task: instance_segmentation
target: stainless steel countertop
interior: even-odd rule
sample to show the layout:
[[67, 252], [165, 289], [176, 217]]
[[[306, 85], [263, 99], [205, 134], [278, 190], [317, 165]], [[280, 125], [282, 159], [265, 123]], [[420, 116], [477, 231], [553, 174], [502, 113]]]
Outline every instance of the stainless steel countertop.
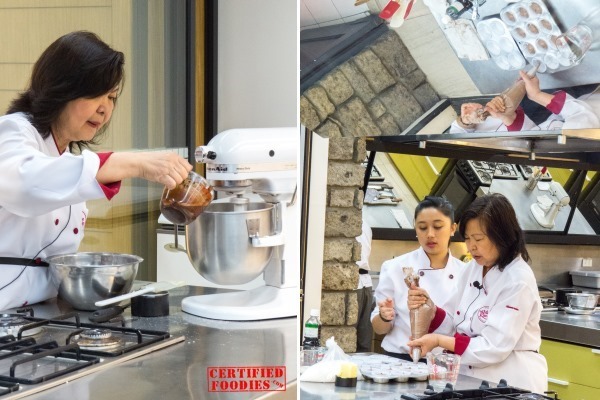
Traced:
[[[546, 195], [555, 201], [558, 201], [546, 191], [541, 191], [536, 187], [532, 190], [526, 190], [525, 185], [526, 181], [520, 177], [518, 180], [500, 179], [493, 179], [492, 183], [489, 189], [490, 193], [501, 193], [506, 196], [513, 206], [522, 229], [526, 231], [563, 231], [570, 211], [571, 207], [567, 205], [560, 210], [555, 221], [555, 226], [552, 228], [545, 228], [538, 224], [530, 210], [530, 206], [537, 201], [537, 197]], [[580, 234], [595, 235], [595, 232], [583, 216], [578, 209], [576, 209], [570, 227], [569, 234]]]
[[[375, 383], [369, 380], [365, 381], [358, 381], [356, 388], [349, 388], [337, 387], [332, 383], [323, 383], [305, 382], [300, 380], [300, 399], [305, 400], [321, 400], [367, 399], [390, 400], [399, 400], [401, 394], [418, 394], [422, 395], [427, 386], [427, 382], [387, 383]], [[463, 375], [459, 375], [455, 388], [456, 390], [477, 389], [481, 383], [481, 380]]]
[[[600, 46], [596, 43], [588, 52], [580, 64], [570, 69], [552, 74], [538, 74], [542, 89], [562, 88], [594, 83], [600, 83], [600, 71], [597, 67], [600, 63]], [[518, 71], [508, 71], [500, 69], [493, 60], [481, 61], [469, 61], [461, 58], [461, 62], [482, 94], [491, 94], [501, 92], [512, 84], [518, 77]], [[543, 0], [551, 11], [555, 20], [564, 31], [575, 25], [587, 15], [594, 8], [599, 5], [597, 3], [581, 0], [566, 1], [562, 0]], [[507, 6], [507, 2], [503, 0], [488, 0], [479, 8], [480, 18], [498, 17], [501, 9]], [[471, 13], [466, 14], [469, 18]]]
[[547, 339], [558, 340], [575, 344], [600, 348], [600, 311], [590, 315], [580, 315], [570, 314], [565, 311], [549, 311], [542, 313], [540, 324], [543, 339]]
[[[217, 289], [186, 286], [169, 291], [171, 316], [150, 318], [132, 318], [128, 307], [124, 314], [128, 327], [132, 327], [170, 332], [172, 336], [185, 336], [184, 341], [155, 352], [91, 374], [31, 396], [26, 399], [68, 399], [87, 400], [126, 399], [130, 400], [171, 399], [256, 399], [274, 392], [228, 392], [208, 393], [207, 367], [240, 366], [248, 367], [263, 366], [286, 366], [286, 383], [295, 393], [297, 376], [297, 352], [298, 346], [296, 318], [249, 322], [214, 321], [181, 312], [181, 301], [186, 296], [225, 292]], [[49, 317], [72, 310], [70, 306], [60, 300], [53, 300], [33, 306], [36, 317]], [[82, 321], [87, 322], [87, 313], [81, 311]]]

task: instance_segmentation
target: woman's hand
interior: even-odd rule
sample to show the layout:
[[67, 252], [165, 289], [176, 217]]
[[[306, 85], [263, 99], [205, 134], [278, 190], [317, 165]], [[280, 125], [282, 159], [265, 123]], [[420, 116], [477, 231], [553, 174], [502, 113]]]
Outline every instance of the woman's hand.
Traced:
[[431, 351], [433, 349], [440, 346], [439, 337], [441, 335], [435, 334], [427, 334], [418, 339], [414, 339], [407, 343], [411, 350], [411, 354], [413, 348], [421, 348], [421, 354], [424, 355]]
[[147, 180], [160, 183], [170, 189], [174, 188], [188, 176], [188, 172], [194, 167], [185, 159], [173, 152], [148, 152], [146, 153], [140, 153], [140, 177]]
[[490, 101], [485, 105], [485, 110], [489, 112], [492, 117], [499, 119], [507, 126], [511, 125], [514, 121], [516, 117], [516, 107], [512, 107], [509, 109], [507, 109], [504, 98], [501, 96], [496, 96]]
[[526, 92], [529, 99], [533, 101], [538, 97], [541, 92], [539, 80], [537, 76], [530, 77], [525, 71], [519, 71], [520, 78], [522, 79], [525, 84]]
[[537, 76], [531, 77], [526, 74], [523, 70], [519, 72], [521, 78], [525, 84], [526, 92], [529, 99], [545, 107], [549, 105], [555, 95], [548, 93], [541, 91], [540, 86], [539, 80]]
[[408, 292], [408, 306], [409, 310], [418, 308], [427, 303], [433, 306], [433, 303], [430, 298], [426, 290], [422, 288], [416, 286], [412, 284]]
[[383, 320], [392, 321], [395, 317], [396, 313], [394, 309], [394, 302], [392, 298], [386, 298], [386, 299], [378, 302], [377, 304], [379, 308], [379, 314], [382, 319]]

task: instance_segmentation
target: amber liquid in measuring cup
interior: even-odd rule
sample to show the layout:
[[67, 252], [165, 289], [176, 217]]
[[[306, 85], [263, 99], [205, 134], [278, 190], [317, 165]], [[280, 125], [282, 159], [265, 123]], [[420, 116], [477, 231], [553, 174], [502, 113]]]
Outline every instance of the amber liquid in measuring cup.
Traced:
[[187, 178], [174, 189], [164, 188], [160, 205], [161, 213], [172, 223], [178, 225], [187, 225], [197, 218], [211, 202], [214, 196], [213, 191], [206, 179], [191, 170]]

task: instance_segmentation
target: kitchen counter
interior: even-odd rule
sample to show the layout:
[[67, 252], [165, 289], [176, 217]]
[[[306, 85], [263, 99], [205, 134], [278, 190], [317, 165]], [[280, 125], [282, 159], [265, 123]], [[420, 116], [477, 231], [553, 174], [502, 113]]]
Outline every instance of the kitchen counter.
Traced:
[[[564, 231], [569, 213], [571, 209], [570, 205], [564, 206], [558, 213], [555, 222], [555, 226], [551, 228], [542, 227], [536, 220], [530, 210], [530, 206], [537, 201], [537, 197], [546, 195], [555, 202], [559, 201], [547, 191], [539, 190], [537, 186], [532, 190], [527, 190], [525, 187], [526, 181], [520, 177], [516, 180], [504, 179], [493, 179], [492, 183], [489, 189], [490, 193], [500, 193], [506, 196], [515, 209], [516, 217], [524, 231], [545, 231], [560, 232]], [[569, 230], [569, 234], [576, 234], [595, 235], [595, 232], [578, 209], [576, 209]]]
[[570, 343], [575, 344], [600, 348], [600, 312], [590, 315], [580, 315], [570, 314], [564, 311], [549, 311], [547, 312], [542, 312], [540, 323], [542, 338], [557, 340]]
[[[357, 388], [349, 388], [337, 387], [332, 383], [323, 383], [307, 382], [301, 381], [300, 386], [300, 398], [303, 400], [330, 400], [357, 399], [399, 400], [401, 394], [415, 394], [422, 395], [427, 386], [427, 382], [387, 383], [375, 383], [369, 380], [364, 381], [357, 381]], [[482, 380], [466, 376], [459, 375], [455, 389], [459, 390], [474, 389], [478, 388]]]
[[[585, 56], [580, 64], [567, 70], [549, 74], [538, 74], [541, 88], [548, 89], [569, 87], [600, 82], [600, 74], [597, 66], [600, 61], [600, 47], [594, 45]], [[477, 87], [484, 94], [499, 93], [511, 85], [519, 77], [516, 70], [503, 70], [498, 67], [493, 60], [479, 61], [469, 61], [465, 59], [461, 59], [462, 64]], [[559, 0], [544, 0], [544, 2], [551, 11], [552, 15], [563, 32], [575, 25], [589, 13], [593, 8], [590, 3], [582, 0], [563, 1]], [[507, 2], [503, 0], [487, 0], [479, 9], [481, 20], [494, 17], [498, 19], [500, 10], [507, 6]], [[438, 21], [442, 29], [445, 27]], [[470, 11], [467, 16], [471, 16]]]
[[[207, 367], [251, 367], [264, 366], [285, 367], [285, 378], [287, 385], [287, 398], [295, 398], [297, 373], [297, 325], [296, 318], [246, 322], [214, 321], [181, 312], [181, 301], [186, 296], [225, 292], [219, 289], [186, 286], [170, 290], [170, 315], [165, 317], [145, 318], [131, 317], [130, 310], [126, 309], [123, 315], [128, 327], [169, 332], [173, 336], [186, 338], [182, 341], [157, 351], [93, 373], [67, 383], [27, 397], [27, 399], [74, 399], [81, 400], [130, 399], [202, 399], [213, 397], [208, 392]], [[52, 300], [33, 306], [36, 317], [48, 317], [73, 310], [69, 305], [60, 300]], [[254, 391], [250, 392], [225, 392], [213, 393], [216, 399], [255, 399], [279, 392]], [[80, 312], [83, 322], [87, 322], [88, 312]]]

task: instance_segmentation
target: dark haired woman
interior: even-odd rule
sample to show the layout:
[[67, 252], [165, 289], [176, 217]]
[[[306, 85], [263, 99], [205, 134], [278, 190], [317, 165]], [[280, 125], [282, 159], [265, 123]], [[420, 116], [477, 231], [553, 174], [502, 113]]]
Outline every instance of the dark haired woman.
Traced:
[[[529, 256], [525, 246], [524, 238], [513, 208], [507, 199], [502, 194], [491, 194], [476, 199], [461, 217], [459, 229], [473, 258], [468, 265], [467, 285], [458, 309], [448, 316], [441, 305], [437, 307], [436, 315], [429, 329], [439, 333], [428, 334], [419, 339], [410, 342], [409, 346], [420, 346], [423, 353], [439, 346], [462, 356], [460, 373], [492, 382], [506, 379], [509, 385], [542, 394], [547, 388], [547, 366], [545, 358], [538, 352], [541, 342], [541, 333], [539, 323], [542, 308], [534, 275], [528, 264]], [[409, 290], [409, 308], [423, 304], [424, 291], [420, 289]]]
[[43, 260], [49, 255], [76, 252], [81, 241], [88, 212], [84, 201], [103, 198], [111, 199], [119, 190], [121, 179], [136, 177], [160, 183], [172, 188], [186, 177], [192, 166], [184, 159], [173, 153], [142, 152], [116, 153], [95, 153], [87, 149], [88, 145], [95, 144], [108, 125], [123, 83], [124, 54], [112, 49], [94, 34], [87, 32], [73, 32], [59, 38], [46, 49], [34, 65], [29, 87], [12, 102], [6, 115], [0, 117], [0, 256], [0, 310], [38, 302], [56, 296], [56, 287], [51, 282], [49, 271]]
[[407, 344], [411, 334], [409, 312], [406, 301], [408, 288], [404, 280], [403, 267], [412, 267], [420, 276], [420, 285], [429, 291], [434, 302], [451, 308], [456, 306], [460, 297], [457, 290], [465, 285], [461, 280], [465, 263], [452, 256], [449, 250], [450, 239], [456, 229], [453, 206], [446, 199], [438, 197], [427, 197], [415, 208], [414, 221], [415, 229], [420, 247], [413, 251], [397, 257], [382, 264], [379, 281], [375, 293], [377, 304], [371, 316], [371, 320], [375, 333], [386, 335], [381, 344], [386, 354], [412, 362]]

